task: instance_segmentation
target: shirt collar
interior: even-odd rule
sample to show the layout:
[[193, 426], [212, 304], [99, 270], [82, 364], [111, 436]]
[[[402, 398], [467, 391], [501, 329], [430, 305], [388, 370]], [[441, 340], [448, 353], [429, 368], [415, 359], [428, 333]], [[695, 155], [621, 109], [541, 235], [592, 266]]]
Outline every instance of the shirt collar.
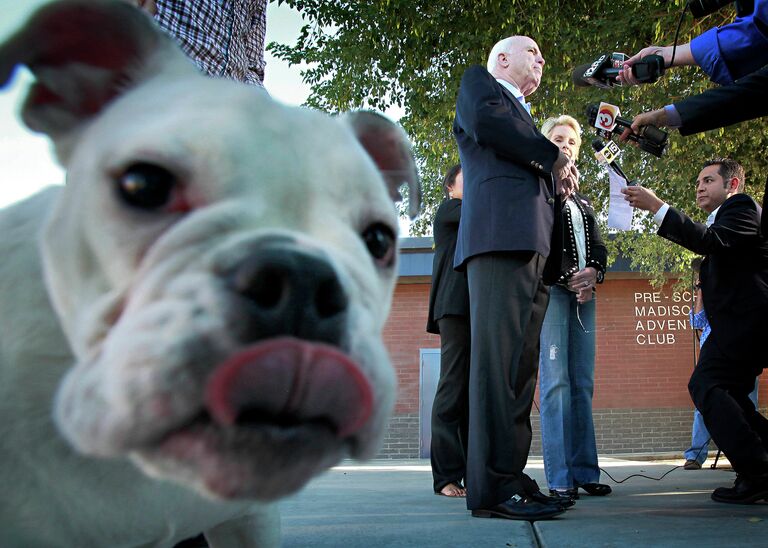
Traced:
[[519, 89], [513, 84], [505, 80], [497, 79], [500, 84], [513, 94], [513, 95], [526, 109], [530, 114], [530, 108], [529, 104], [525, 101], [525, 97]]
[[714, 222], [716, 216], [721, 206], [719, 206], [709, 214], [707, 218], [705, 223], [707, 227], [711, 226]]

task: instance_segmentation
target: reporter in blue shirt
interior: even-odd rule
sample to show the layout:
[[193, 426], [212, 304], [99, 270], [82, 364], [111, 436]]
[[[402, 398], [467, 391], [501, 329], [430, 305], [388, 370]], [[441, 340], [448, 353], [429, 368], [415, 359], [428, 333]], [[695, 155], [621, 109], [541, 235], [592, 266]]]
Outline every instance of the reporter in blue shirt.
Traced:
[[[768, 0], [737, 2], [737, 18], [730, 24], [709, 29], [689, 42], [678, 47], [672, 60], [672, 46], [651, 46], [643, 49], [627, 61], [619, 80], [627, 86], [640, 83], [631, 74], [631, 65], [641, 58], [653, 54], [661, 55], [668, 66], [698, 65], [706, 72], [712, 81], [723, 86], [688, 98], [660, 109], [640, 114], [633, 119], [632, 129], [636, 134], [641, 126], [648, 125], [678, 128], [682, 136], [717, 128], [766, 115], [767, 110], [762, 97], [767, 91], [768, 69]], [[626, 139], [630, 131], [626, 130], [621, 139]]]
[[667, 68], [675, 66], [697, 65], [704, 70], [713, 82], [722, 85], [726, 85], [763, 67], [768, 61], [768, 0], [757, 0], [753, 2], [737, 2], [737, 18], [730, 24], [709, 29], [689, 42], [678, 46], [672, 60], [673, 46], [651, 46], [644, 48], [625, 62], [623, 71], [617, 79], [626, 85], [636, 85], [640, 83], [631, 73], [631, 65], [649, 55], [661, 55]]

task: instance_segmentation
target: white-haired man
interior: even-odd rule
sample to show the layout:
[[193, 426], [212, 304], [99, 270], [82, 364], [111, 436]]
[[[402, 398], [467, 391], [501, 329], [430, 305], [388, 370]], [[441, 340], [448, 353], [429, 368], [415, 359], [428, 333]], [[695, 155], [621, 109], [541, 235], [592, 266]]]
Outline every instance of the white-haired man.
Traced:
[[464, 197], [454, 267], [467, 270], [470, 297], [471, 353], [469, 396], [469, 440], [467, 454], [467, 506], [474, 517], [495, 517], [534, 521], [562, 513], [566, 501], [556, 501], [541, 494], [534, 482], [523, 473], [531, 443], [530, 415], [538, 368], [539, 336], [549, 294], [542, 280], [547, 272], [559, 272], [559, 265], [544, 265], [553, 248], [552, 258], [559, 259], [562, 234], [559, 221], [559, 187], [576, 185], [578, 173], [573, 162], [537, 130], [524, 99], [539, 87], [545, 61], [535, 40], [525, 36], [515, 36], [499, 41], [490, 52], [487, 69], [477, 65], [470, 66], [463, 75], [457, 101], [454, 129], [464, 172]]

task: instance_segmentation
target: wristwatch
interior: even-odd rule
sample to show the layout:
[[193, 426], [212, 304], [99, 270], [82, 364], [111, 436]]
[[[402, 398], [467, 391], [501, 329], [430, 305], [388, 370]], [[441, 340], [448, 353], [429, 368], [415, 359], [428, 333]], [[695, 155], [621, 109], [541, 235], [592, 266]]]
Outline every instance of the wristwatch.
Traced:
[[596, 283], [600, 284], [603, 283], [604, 279], [604, 272], [601, 270], [597, 270], [596, 277]]

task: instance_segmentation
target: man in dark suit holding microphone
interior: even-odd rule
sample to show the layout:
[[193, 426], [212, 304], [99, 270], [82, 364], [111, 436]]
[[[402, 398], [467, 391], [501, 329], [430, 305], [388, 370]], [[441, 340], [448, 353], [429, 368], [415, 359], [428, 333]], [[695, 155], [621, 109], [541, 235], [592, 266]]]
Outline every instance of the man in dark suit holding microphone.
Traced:
[[[454, 129], [464, 173], [464, 194], [455, 261], [455, 267], [467, 270], [470, 299], [471, 347], [469, 394], [469, 441], [467, 453], [467, 506], [474, 517], [494, 517], [534, 521], [562, 513], [564, 505], [542, 496], [523, 473], [531, 443], [530, 413], [536, 381], [539, 337], [549, 295], [541, 279], [555, 238], [553, 257], [559, 257], [561, 233], [554, 220], [559, 218], [559, 187], [577, 185], [578, 173], [573, 162], [537, 130], [524, 99], [539, 87], [545, 61], [536, 42], [527, 36], [512, 36], [494, 45], [488, 60], [488, 70], [475, 64], [464, 72], [457, 101]], [[558, 272], [557, 264], [546, 269]]]
[[720, 158], [706, 162], [697, 179], [696, 194], [697, 204], [710, 215], [705, 224], [695, 223], [684, 214], [666, 204], [647, 188], [632, 186], [622, 190], [631, 206], [653, 213], [661, 236], [705, 257], [700, 269], [700, 280], [706, 314], [712, 330], [701, 350], [697, 366], [691, 377], [688, 387], [694, 403], [702, 415], [713, 440], [725, 454], [738, 475], [733, 488], [717, 488], [711, 495], [714, 501], [747, 505], [768, 498], [768, 420], [757, 411], [748, 396], [754, 387], [755, 378], [768, 363], [768, 348], [764, 340], [768, 327], [768, 243], [760, 234], [761, 209], [752, 198], [743, 193], [744, 171], [740, 164], [730, 159]]

